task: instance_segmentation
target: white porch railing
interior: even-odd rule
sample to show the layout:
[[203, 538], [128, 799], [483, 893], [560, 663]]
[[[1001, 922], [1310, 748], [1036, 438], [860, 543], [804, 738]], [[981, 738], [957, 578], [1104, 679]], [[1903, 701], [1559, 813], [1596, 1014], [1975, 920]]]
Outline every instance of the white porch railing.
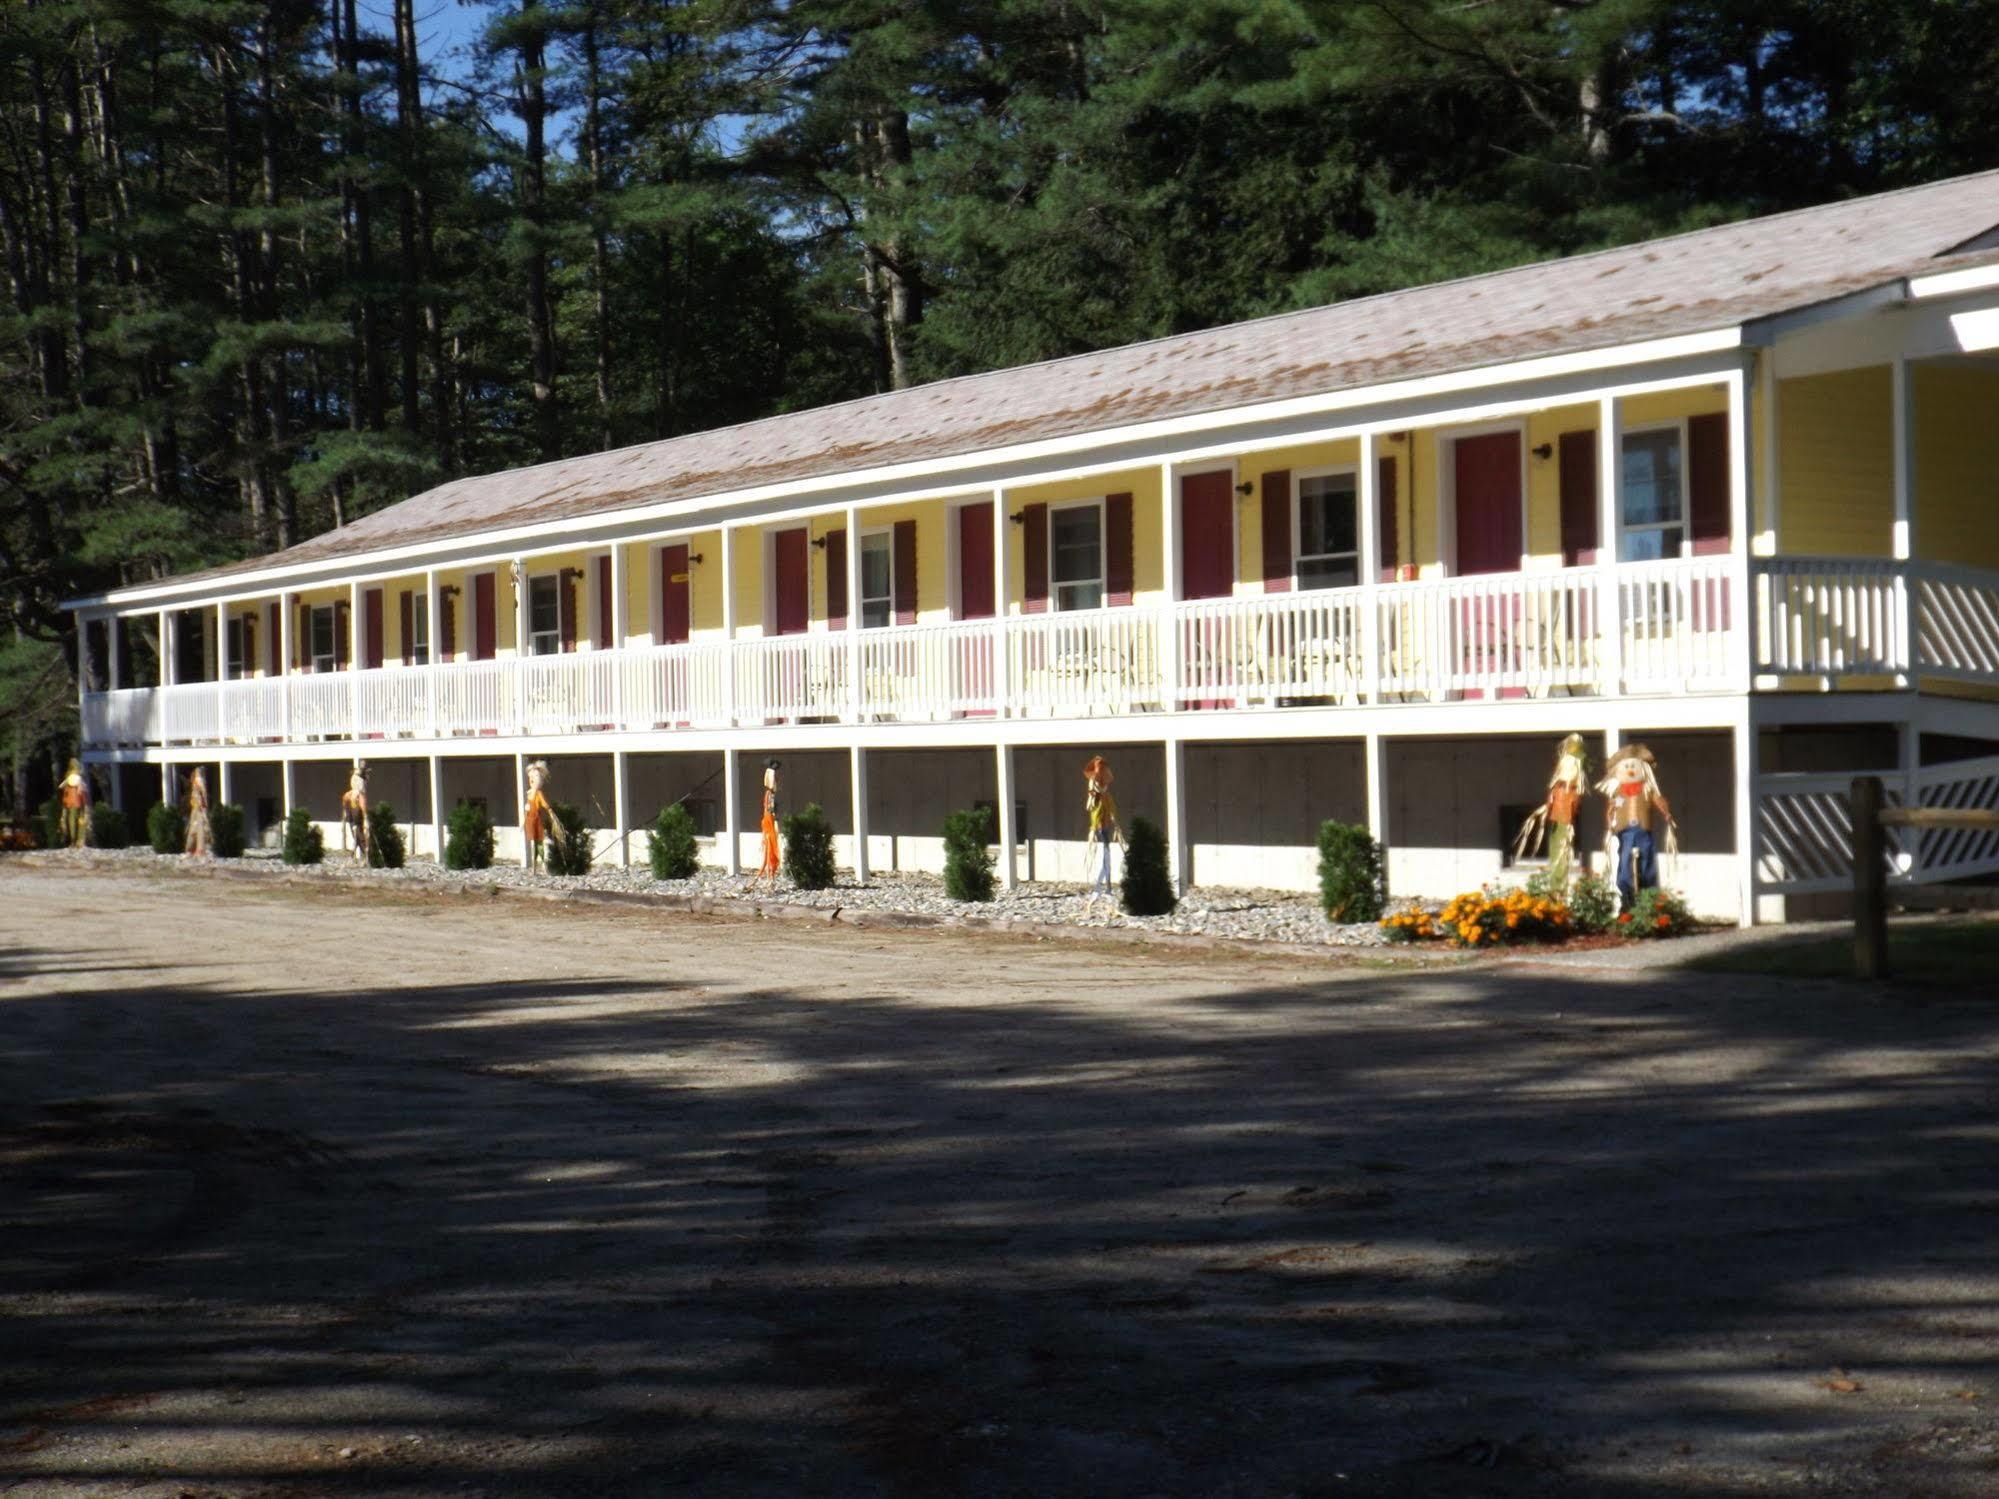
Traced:
[[1711, 557], [1450, 579], [870, 630], [834, 632], [419, 667], [394, 667], [92, 694], [83, 701], [85, 739], [94, 746], [576, 733], [808, 722], [932, 722], [973, 715], [1080, 719], [1105, 714], [1541, 697], [1742, 692], [1804, 678], [1824, 686], [1928, 676], [1999, 685], [1999, 573], [1931, 564], [1820, 558]]
[[[1857, 774], [1879, 775], [1887, 806], [1902, 806], [1910, 799], [1920, 807], [1991, 810], [1999, 807], [1999, 756], [1923, 766], [1906, 779], [1900, 771], [1766, 774], [1756, 781], [1757, 837], [1756, 881], [1768, 893], [1796, 894], [1852, 891], [1854, 848], [1850, 788]], [[1952, 882], [1999, 872], [1999, 830], [1972, 828], [1915, 828], [1885, 825], [1890, 881], [1913, 884]]]

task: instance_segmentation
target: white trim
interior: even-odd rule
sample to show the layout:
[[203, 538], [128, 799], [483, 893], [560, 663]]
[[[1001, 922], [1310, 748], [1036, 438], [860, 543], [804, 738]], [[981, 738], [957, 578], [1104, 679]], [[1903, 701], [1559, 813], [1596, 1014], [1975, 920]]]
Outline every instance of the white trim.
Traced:
[[[711, 529], [725, 522], [710, 513], [741, 505], [1029, 464], [1103, 448], [1364, 410], [1375, 407], [1725, 353], [1743, 347], [1743, 327], [1729, 327], [1569, 354], [1549, 356], [1119, 427], [1111, 427], [941, 458], [722, 491], [685, 499], [468, 534], [447, 544], [507, 551], [524, 541], [551, 537], [546, 550], [564, 550], [593, 541], [595, 527], [641, 526], [664, 519], [688, 530]], [[176, 597], [203, 586], [246, 595], [273, 581], [384, 566], [399, 559], [435, 557], [438, 543], [417, 542], [180, 584], [170, 581], [65, 601], [63, 609]], [[1384, 412], [1317, 435], [1286, 434], [1261, 441], [1223, 441], [1213, 450], [1215, 456], [1352, 436], [1369, 427], [1382, 431], [1440, 425], [1456, 414], [1447, 412], [1419, 419], [1407, 412]], [[1465, 416], [1576, 404], [1575, 392], [1555, 391], [1488, 403]], [[1634, 383], [1618, 393], [1630, 394], [1714, 381], [1714, 371]], [[1083, 473], [1111, 473], [1150, 466], [1155, 461], [1135, 456], [1084, 467]], [[1008, 487], [1059, 481], [1063, 472], [1006, 479]], [[978, 483], [970, 478], [943, 486], [954, 494]], [[761, 518], [775, 520], [812, 512], [810, 506]], [[1203, 462], [1199, 451], [1168, 461]]]
[[[1516, 436], [1519, 465], [1518, 483], [1519, 533], [1515, 572], [1527, 572], [1529, 557], [1529, 510], [1528, 425], [1525, 415], [1484, 422], [1432, 429], [1433, 447], [1437, 457], [1436, 495], [1435, 508], [1438, 558], [1447, 577], [1459, 577], [1457, 509], [1456, 444], [1462, 440], [1509, 433]], [[1420, 569], [1421, 562], [1413, 535], [1410, 540], [1412, 562]]]
[[[1096, 511], [1098, 531], [1098, 565], [1097, 580], [1099, 599], [1096, 609], [1109, 607], [1109, 593], [1107, 580], [1108, 562], [1107, 496], [1047, 502], [1048, 536], [1046, 555], [1048, 614], [1087, 612], [1082, 610], [1064, 610], [1061, 605], [1055, 573], [1056, 546], [1055, 535], [1055, 518], [1058, 512], [1089, 507]], [[1077, 580], [1072, 580], [1068, 586], [1076, 586]]]
[[1923, 301], [1999, 287], [1999, 264], [1995, 264], [1911, 277], [1907, 281], [1907, 297], [1912, 301]]
[[[1366, 577], [1361, 520], [1362, 501], [1359, 463], [1344, 463], [1316, 466], [1295, 470], [1291, 473], [1288, 500], [1288, 518], [1290, 526], [1290, 586], [1293, 593], [1308, 591], [1302, 583], [1299, 568], [1302, 555], [1302, 485], [1308, 479], [1350, 476], [1354, 479], [1353, 495], [1356, 549], [1353, 554], [1356, 575], [1353, 587], [1372, 581]], [[1315, 557], [1338, 558], [1342, 553], [1317, 553]]]
[[1666, 431], [1675, 432], [1679, 453], [1679, 514], [1676, 520], [1632, 526], [1622, 512], [1628, 494], [1624, 485], [1619, 483], [1618, 555], [1606, 559], [1613, 564], [1629, 561], [1670, 560], [1664, 558], [1633, 559], [1622, 556], [1622, 542], [1633, 532], [1663, 531], [1677, 526], [1681, 534], [1676, 556], [1686, 558], [1694, 555], [1691, 531], [1690, 460], [1690, 437], [1687, 417], [1678, 417], [1638, 424], [1626, 424], [1619, 427], [1618, 442], [1621, 475], [1624, 444], [1633, 436]]
[[[849, 601], [849, 628], [862, 629], [892, 628], [896, 623], [900, 604], [896, 591], [896, 569], [894, 523], [855, 527], [856, 534], [850, 534], [849, 545], [856, 548], [854, 565], [850, 570], [856, 580], [854, 594]], [[888, 599], [888, 619], [883, 625], [866, 626], [863, 616], [863, 600], [859, 594], [865, 581], [864, 559], [860, 550], [868, 538], [887, 536], [889, 586]]]

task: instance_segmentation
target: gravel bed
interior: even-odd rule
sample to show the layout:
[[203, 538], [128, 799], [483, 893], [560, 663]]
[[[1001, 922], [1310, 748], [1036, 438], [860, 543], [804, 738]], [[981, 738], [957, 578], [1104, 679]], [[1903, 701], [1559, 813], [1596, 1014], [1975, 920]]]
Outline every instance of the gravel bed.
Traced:
[[[1386, 941], [1374, 923], [1340, 924], [1326, 922], [1310, 894], [1283, 891], [1195, 888], [1170, 916], [1127, 917], [1113, 898], [1092, 895], [1084, 885], [1027, 882], [987, 903], [964, 903], [947, 898], [940, 875], [902, 871], [874, 872], [867, 887], [856, 886], [845, 871], [833, 889], [802, 891], [781, 877], [774, 884], [706, 869], [689, 880], [656, 881], [644, 865], [601, 867], [580, 878], [556, 878], [507, 865], [480, 871], [449, 871], [431, 859], [412, 859], [400, 870], [368, 869], [332, 851], [321, 866], [286, 869], [273, 850], [253, 849], [234, 864], [332, 880], [453, 884], [464, 887], [563, 888], [657, 896], [699, 897], [711, 901], [891, 913], [936, 918], [1026, 922], [1332, 947], [1377, 947]], [[182, 858], [141, 847], [118, 850], [59, 851], [35, 857], [164, 866], [178, 865]]]

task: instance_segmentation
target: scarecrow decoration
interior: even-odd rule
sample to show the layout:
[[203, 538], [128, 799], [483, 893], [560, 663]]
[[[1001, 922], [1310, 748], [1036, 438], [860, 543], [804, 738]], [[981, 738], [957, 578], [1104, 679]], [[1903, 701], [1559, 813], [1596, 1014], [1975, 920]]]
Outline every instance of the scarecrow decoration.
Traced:
[[1558, 890], [1566, 890], [1571, 876], [1575, 817], [1588, 786], [1588, 766], [1584, 737], [1573, 732], [1562, 740], [1544, 803], [1532, 811], [1522, 825], [1511, 850], [1515, 860], [1538, 858], [1545, 843], [1547, 851], [1547, 876]]
[[525, 868], [533, 871], [544, 852], [542, 845], [545, 839], [563, 837], [566, 833], [545, 793], [550, 773], [546, 761], [537, 759], [528, 763], [525, 768], [527, 787], [521, 813]]
[[762, 858], [757, 878], [775, 881], [780, 869], [780, 851], [778, 821], [778, 784], [779, 760], [773, 758], [765, 761], [763, 769], [763, 794], [760, 827], [762, 842]]
[[83, 773], [78, 759], [70, 758], [66, 774], [59, 785], [60, 834], [65, 845], [79, 850], [87, 845], [89, 831], [91, 796], [88, 780]]
[[1101, 754], [1091, 758], [1084, 768], [1086, 787], [1085, 807], [1090, 851], [1086, 864], [1100, 860], [1092, 893], [1109, 895], [1112, 891], [1111, 874], [1112, 863], [1111, 850], [1113, 843], [1121, 841], [1121, 829], [1116, 803], [1110, 789], [1115, 775]]
[[184, 842], [184, 854], [206, 858], [211, 855], [212, 832], [209, 815], [209, 796], [204, 770], [197, 765], [192, 772], [188, 784], [186, 826]]
[[357, 863], [366, 864], [369, 859], [371, 840], [366, 761], [355, 759], [348, 788], [341, 796], [341, 817], [344, 835], [351, 836], [354, 856]]
[[1615, 860], [1616, 882], [1623, 910], [1630, 910], [1640, 890], [1657, 888], [1660, 844], [1654, 833], [1654, 818], [1664, 823], [1663, 851], [1670, 859], [1678, 854], [1677, 831], [1668, 800], [1660, 789], [1655, 770], [1656, 758], [1646, 746], [1635, 742], [1618, 748], [1610, 758], [1607, 776], [1595, 788], [1608, 799], [1606, 853]]

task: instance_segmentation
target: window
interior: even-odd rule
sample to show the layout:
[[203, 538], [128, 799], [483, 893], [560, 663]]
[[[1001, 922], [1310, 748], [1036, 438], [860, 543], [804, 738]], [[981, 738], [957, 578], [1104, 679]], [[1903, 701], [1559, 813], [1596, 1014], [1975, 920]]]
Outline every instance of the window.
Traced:
[[250, 673], [245, 657], [245, 619], [241, 616], [232, 616], [227, 620], [225, 677], [232, 680], [247, 677]]
[[1357, 483], [1353, 473], [1304, 476], [1298, 482], [1298, 541], [1296, 563], [1297, 586], [1302, 589], [1354, 586], [1359, 583], [1357, 525]]
[[1683, 451], [1678, 427], [1626, 433], [1623, 440], [1622, 473], [1623, 497], [1623, 532], [1620, 561], [1641, 561], [1680, 556], [1684, 532]]
[[882, 530], [862, 534], [859, 564], [860, 613], [862, 629], [889, 626], [894, 619], [892, 532]]
[[413, 665], [430, 665], [429, 630], [429, 615], [425, 595], [413, 592], [410, 597], [410, 638], [408, 656]]
[[314, 673], [334, 671], [337, 667], [337, 644], [335, 622], [336, 611], [333, 605], [313, 606], [309, 612], [309, 638], [307, 642], [311, 668]]
[[555, 575], [540, 575], [529, 579], [528, 617], [529, 633], [528, 651], [533, 655], [555, 654], [561, 651], [560, 581]]
[[1104, 598], [1102, 509], [1098, 502], [1057, 508], [1051, 512], [1051, 575], [1056, 609], [1063, 611], [1101, 607]]

